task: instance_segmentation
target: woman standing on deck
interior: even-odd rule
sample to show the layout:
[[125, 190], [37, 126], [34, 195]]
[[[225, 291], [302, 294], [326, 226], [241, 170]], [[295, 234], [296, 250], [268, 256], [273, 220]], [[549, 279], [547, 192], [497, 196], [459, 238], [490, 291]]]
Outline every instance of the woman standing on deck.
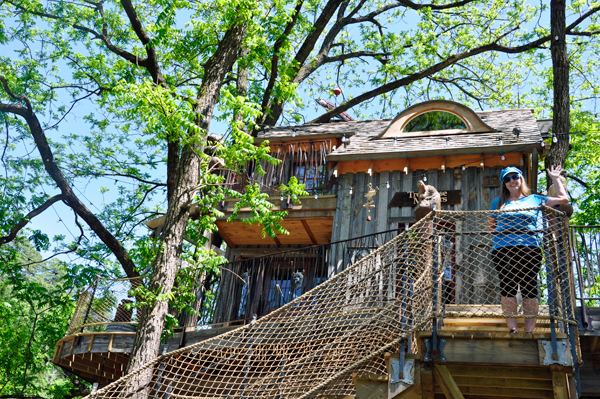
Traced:
[[[517, 291], [520, 286], [523, 302], [523, 314], [530, 316], [537, 315], [539, 311], [537, 280], [542, 261], [542, 254], [538, 236], [534, 231], [538, 229], [538, 210], [522, 210], [522, 209], [538, 207], [544, 204], [549, 207], [553, 207], [566, 204], [568, 200], [566, 188], [562, 186], [559, 177], [563, 169], [558, 166], [547, 170], [557, 193], [557, 197], [549, 197], [535, 194], [531, 195], [530, 190], [523, 178], [522, 172], [516, 167], [508, 167], [502, 170], [500, 176], [502, 188], [500, 197], [495, 199], [491, 205], [491, 210], [510, 210], [515, 212], [495, 214], [488, 216], [488, 230], [507, 233], [493, 236], [493, 246], [492, 257], [500, 280], [502, 312], [506, 315], [517, 315]], [[525, 332], [532, 333], [535, 327], [536, 318], [525, 318]], [[517, 333], [517, 322], [515, 318], [506, 318], [507, 325], [511, 333]]]

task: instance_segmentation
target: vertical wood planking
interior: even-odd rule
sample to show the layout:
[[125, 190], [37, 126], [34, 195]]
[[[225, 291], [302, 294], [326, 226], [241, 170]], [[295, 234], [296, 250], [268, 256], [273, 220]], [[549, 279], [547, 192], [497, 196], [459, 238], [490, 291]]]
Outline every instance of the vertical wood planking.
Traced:
[[375, 232], [380, 232], [385, 231], [389, 229], [388, 224], [388, 206], [389, 202], [388, 198], [390, 189], [387, 188], [386, 183], [389, 179], [389, 171], [383, 171], [378, 174], [379, 182], [379, 191], [377, 195], [376, 206], [375, 211], [376, 219], [374, 220], [375, 224]]

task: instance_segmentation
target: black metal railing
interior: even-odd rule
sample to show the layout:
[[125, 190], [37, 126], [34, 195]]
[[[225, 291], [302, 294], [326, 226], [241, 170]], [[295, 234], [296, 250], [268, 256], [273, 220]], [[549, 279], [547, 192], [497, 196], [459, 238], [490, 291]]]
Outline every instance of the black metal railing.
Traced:
[[572, 252], [572, 258], [574, 270], [573, 277], [574, 290], [577, 303], [581, 308], [581, 314], [579, 315], [580, 329], [592, 329], [591, 321], [587, 314], [586, 307], [595, 307], [600, 306], [600, 226], [570, 226], [570, 237]]
[[184, 322], [185, 326], [203, 328], [204, 325], [227, 323], [247, 323], [254, 317], [261, 317], [283, 306], [361, 259], [398, 234], [397, 230], [387, 231], [322, 245], [294, 249], [250, 259], [243, 259], [228, 263], [222, 266], [221, 278], [214, 288], [213, 293], [216, 294], [201, 305], [202, 313], [195, 323], [192, 318]]

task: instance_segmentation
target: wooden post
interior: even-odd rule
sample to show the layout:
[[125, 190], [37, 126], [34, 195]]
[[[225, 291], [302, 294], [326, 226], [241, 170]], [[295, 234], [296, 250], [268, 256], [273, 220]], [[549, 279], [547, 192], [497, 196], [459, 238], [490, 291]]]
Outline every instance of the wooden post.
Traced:
[[434, 399], [435, 395], [434, 383], [433, 376], [432, 367], [430, 363], [422, 363], [420, 372], [421, 384], [421, 393], [422, 399]]
[[554, 399], [569, 399], [569, 397], [566, 380], [566, 376], [564, 371], [553, 371], [552, 374], [553, 391], [554, 395]]

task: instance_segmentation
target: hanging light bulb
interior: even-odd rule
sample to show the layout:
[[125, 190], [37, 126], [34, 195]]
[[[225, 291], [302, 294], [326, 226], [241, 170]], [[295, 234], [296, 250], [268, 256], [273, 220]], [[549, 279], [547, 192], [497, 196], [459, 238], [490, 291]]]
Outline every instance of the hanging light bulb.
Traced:
[[386, 188], [389, 189], [390, 187], [390, 182], [388, 181], [386, 181]]
[[465, 171], [466, 169], [465, 165], [462, 165], [462, 171]]
[[557, 139], [556, 134], [554, 134], [552, 140], [553, 143], [557, 143]]
[[427, 175], [423, 174], [423, 182], [427, 182]]
[[499, 138], [499, 144], [501, 147], [504, 143], [503, 142], [503, 137], [499, 137], [498, 140]]
[[397, 137], [394, 137], [394, 146], [397, 146]]
[[294, 128], [292, 133], [292, 137], [296, 137], [296, 133], [297, 129], [295, 128]]
[[346, 134], [343, 134], [342, 139], [341, 138], [342, 143], [345, 143], [347, 139], [346, 136]]
[[354, 194], [353, 193], [353, 189], [354, 188], [350, 187], [349, 192], [350, 195]]
[[283, 203], [284, 199], [284, 195], [282, 193], [280, 196], [280, 199]]
[[504, 160], [506, 159], [504, 155], [505, 154], [501, 154], [501, 159]]
[[450, 144], [449, 145], [450, 139], [451, 138], [447, 137], [445, 138], [446, 142], [446, 143], [447, 148]]
[[542, 140], [541, 144], [542, 148], [545, 148], [546, 145], [544, 140], [543, 142]]
[[319, 194], [315, 193], [314, 198], [317, 199], [318, 199], [318, 195]]

